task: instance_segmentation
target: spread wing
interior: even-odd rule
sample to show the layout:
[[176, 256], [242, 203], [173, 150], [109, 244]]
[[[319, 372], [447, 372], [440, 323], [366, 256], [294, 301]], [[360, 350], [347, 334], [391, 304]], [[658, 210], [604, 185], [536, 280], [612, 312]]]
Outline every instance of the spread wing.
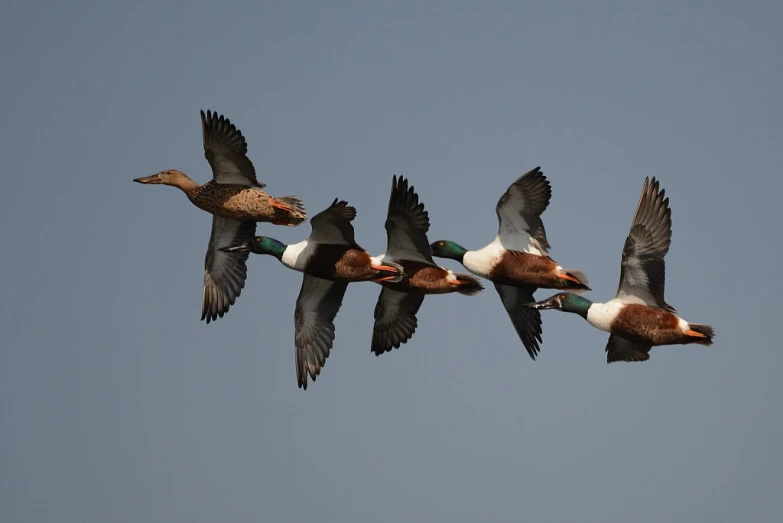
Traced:
[[307, 375], [315, 381], [326, 361], [332, 347], [335, 335], [334, 319], [339, 311], [349, 282], [327, 280], [304, 274], [302, 285], [296, 304], [295, 315], [295, 343], [296, 353], [295, 357], [296, 365], [297, 381], [300, 388], [307, 389]]
[[533, 293], [536, 289], [532, 287], [518, 287], [494, 283], [495, 287], [518, 335], [530, 356], [534, 361], [540, 350], [539, 344], [542, 340], [542, 323], [541, 316], [539, 311], [522, 305], [534, 302]]
[[659, 190], [659, 182], [653, 177], [651, 181], [646, 177], [631, 229], [623, 248], [620, 280], [617, 296], [627, 302], [636, 303], [662, 308], [674, 312], [673, 308], [666, 303], [664, 298], [665, 278], [665, 263], [664, 258], [669, 249], [671, 241], [671, 212], [668, 198], [664, 198], [665, 190]]
[[496, 211], [499, 221], [498, 238], [501, 244], [505, 249], [525, 252], [547, 256], [550, 246], [547, 240], [543, 223], [540, 217], [549, 204], [551, 197], [551, 187], [549, 182], [540, 170], [540, 167], [536, 167], [516, 180], [501, 197], [496, 207]]
[[223, 247], [242, 244], [252, 239], [255, 235], [256, 222], [243, 221], [228, 219], [213, 215], [212, 230], [205, 261], [205, 268], [202, 303], [202, 320], [206, 319], [207, 323], [223, 316], [235, 302], [245, 284], [247, 274], [246, 261], [250, 252], [240, 253], [228, 253], [217, 250]]
[[242, 134], [228, 118], [211, 111], [205, 113], [202, 109], [201, 116], [203, 141], [205, 156], [213, 171], [213, 178], [217, 183], [241, 185], [263, 188], [265, 184], [258, 182], [254, 166], [247, 156], [247, 144]]
[[639, 361], [645, 361], [649, 359], [649, 352], [652, 345], [644, 345], [636, 343], [615, 334], [611, 334], [606, 347], [607, 359], [607, 363], [611, 363], [617, 361], [624, 361], [628, 362]]
[[385, 255], [392, 260], [409, 260], [434, 265], [430, 250], [427, 234], [430, 225], [427, 211], [424, 210], [424, 205], [420, 203], [413, 186], [409, 186], [407, 179], [394, 175], [385, 227], [387, 232], [387, 248]]
[[373, 330], [371, 350], [378, 356], [395, 348], [399, 348], [402, 343], [406, 343], [413, 335], [417, 327], [417, 320], [416, 315], [424, 300], [424, 294], [416, 295], [400, 292], [384, 287], [381, 292], [374, 313], [375, 322]]
[[354, 248], [364, 250], [356, 244], [354, 234], [354, 229], [351, 223], [356, 216], [356, 210], [353, 206], [348, 206], [346, 201], [338, 201], [336, 198], [329, 207], [315, 216], [310, 220], [312, 231], [309, 239], [317, 243], [348, 245]]

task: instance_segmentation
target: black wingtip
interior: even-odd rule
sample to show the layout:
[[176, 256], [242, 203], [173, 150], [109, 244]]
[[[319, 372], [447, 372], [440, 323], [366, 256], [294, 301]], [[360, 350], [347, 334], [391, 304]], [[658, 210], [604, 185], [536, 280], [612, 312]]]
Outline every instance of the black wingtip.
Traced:
[[428, 232], [430, 225], [428, 213], [425, 209], [424, 204], [419, 201], [419, 197], [413, 185], [409, 184], [409, 180], [402, 176], [394, 174], [389, 202], [387, 216], [398, 213], [406, 216], [417, 229]]
[[328, 211], [348, 221], [353, 221], [356, 217], [357, 213], [356, 208], [348, 204], [347, 200], [340, 200], [335, 198], [331, 205], [327, 208], [324, 212]]

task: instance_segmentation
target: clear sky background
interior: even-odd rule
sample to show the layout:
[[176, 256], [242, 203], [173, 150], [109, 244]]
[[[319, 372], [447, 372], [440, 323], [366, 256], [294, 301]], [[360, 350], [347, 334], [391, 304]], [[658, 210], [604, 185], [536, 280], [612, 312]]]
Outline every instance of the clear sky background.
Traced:
[[[399, 521], [774, 522], [783, 516], [783, 418], [781, 411], [781, 152], [783, 148], [783, 5], [779, 2], [252, 2], [6, 2], [0, 6], [3, 183], [0, 189], [0, 522], [9, 523]], [[372, 313], [380, 286], [352, 283], [336, 322], [338, 339], [321, 377], [305, 392], [295, 386], [292, 313], [302, 277], [269, 257], [251, 257], [247, 287], [227, 316], [210, 325], [200, 322], [203, 264], [212, 219], [173, 188], [135, 185], [131, 179], [175, 167], [204, 183], [211, 175], [201, 144], [199, 109], [224, 113], [243, 131], [260, 178], [274, 195], [297, 194], [313, 215], [339, 196], [357, 207], [356, 240], [375, 254], [385, 250], [384, 220], [392, 174], [410, 176], [431, 216], [430, 240], [453, 239], [472, 249], [486, 245], [496, 234], [495, 204], [512, 180], [539, 164], [553, 185], [553, 200], [543, 217], [556, 261], [587, 273], [597, 302], [616, 292], [621, 252], [645, 176], [657, 176], [671, 199], [674, 239], [667, 260], [667, 299], [686, 319], [715, 326], [716, 346], [657, 347], [645, 364], [605, 364], [606, 335], [573, 315], [545, 312], [542, 354], [531, 362], [491, 286], [478, 297], [428, 296], [420, 312], [418, 332], [404, 348], [378, 358], [370, 353]], [[310, 234], [306, 223], [297, 229], [261, 225], [258, 232], [292, 243]]]

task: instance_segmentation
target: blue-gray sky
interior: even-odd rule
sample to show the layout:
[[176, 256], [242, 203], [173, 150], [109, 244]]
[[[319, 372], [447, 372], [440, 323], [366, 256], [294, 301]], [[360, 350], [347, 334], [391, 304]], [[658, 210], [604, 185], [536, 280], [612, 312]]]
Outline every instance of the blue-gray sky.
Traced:
[[[783, 8], [779, 2], [330, 2], [10, 2], [0, 5], [3, 178], [0, 199], [2, 257], [0, 315], [0, 521], [20, 522], [409, 521], [778, 522], [783, 512], [783, 435], [780, 324], [781, 146], [783, 142]], [[686, 319], [715, 326], [716, 346], [658, 347], [647, 364], [605, 364], [606, 335], [573, 315], [546, 313], [541, 356], [530, 361], [491, 286], [479, 297], [436, 296], [425, 299], [415, 337], [401, 349], [377, 359], [369, 349], [377, 284], [351, 284], [338, 318], [335, 347], [320, 378], [305, 392], [296, 388], [293, 351], [293, 310], [302, 277], [269, 257], [251, 257], [247, 287], [227, 316], [208, 326], [199, 320], [203, 266], [211, 219], [172, 188], [134, 185], [131, 179], [173, 167], [204, 183], [211, 175], [202, 150], [198, 110], [223, 112], [243, 131], [260, 178], [275, 195], [297, 194], [314, 215], [338, 196], [357, 206], [356, 235], [360, 244], [378, 254], [386, 247], [383, 225], [392, 174], [410, 176], [431, 216], [430, 240], [449, 238], [475, 249], [489, 242], [496, 232], [495, 202], [515, 177], [540, 164], [554, 189], [544, 220], [555, 260], [588, 273], [594, 301], [615, 294], [621, 251], [645, 176], [658, 176], [672, 201], [674, 239], [667, 260], [667, 299]], [[293, 243], [310, 233], [307, 224], [297, 228], [259, 226], [259, 232]]]

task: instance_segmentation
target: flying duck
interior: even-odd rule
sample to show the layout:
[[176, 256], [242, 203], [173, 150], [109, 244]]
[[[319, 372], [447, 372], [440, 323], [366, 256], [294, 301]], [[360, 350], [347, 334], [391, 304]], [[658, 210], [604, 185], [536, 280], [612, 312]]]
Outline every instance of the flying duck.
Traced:
[[484, 289], [481, 283], [474, 277], [464, 274], [458, 274], [436, 265], [431, 256], [427, 234], [430, 226], [428, 214], [413, 187], [409, 185], [407, 179], [394, 175], [385, 225], [387, 233], [387, 248], [385, 253], [377, 257], [385, 263], [393, 262], [404, 267], [405, 276], [399, 282], [385, 281], [380, 283], [383, 287], [374, 311], [374, 324], [371, 349], [377, 356], [400, 346], [412, 337], [417, 327], [416, 315], [426, 294], [457, 293], [472, 296]]
[[564, 268], [549, 256], [549, 246], [541, 216], [549, 204], [552, 193], [550, 184], [538, 166], [516, 180], [501, 197], [496, 207], [499, 224], [498, 233], [491, 243], [479, 250], [468, 250], [453, 241], [443, 240], [433, 242], [430, 246], [433, 256], [457, 260], [470, 272], [492, 281], [518, 335], [533, 361], [540, 350], [539, 344], [542, 340], [542, 324], [539, 311], [523, 306], [534, 301], [533, 294], [537, 288], [570, 289], [577, 291], [589, 290], [586, 276], [580, 271]]
[[296, 226], [306, 220], [305, 206], [296, 196], [272, 197], [263, 190], [265, 185], [257, 180], [255, 169], [247, 154], [247, 144], [242, 134], [228, 118], [211, 111], [201, 111], [202, 134], [205, 156], [212, 169], [213, 179], [201, 186], [179, 170], [166, 170], [150, 176], [132, 180], [142, 184], [163, 184], [180, 188], [195, 206], [213, 215], [212, 230], [205, 261], [201, 319], [209, 323], [224, 315], [235, 302], [244, 286], [247, 275], [246, 265], [247, 255], [230, 255], [220, 252], [220, 248], [248, 240], [255, 235], [256, 222], [270, 222], [276, 225]]
[[676, 315], [676, 311], [664, 300], [665, 274], [665, 257], [671, 244], [671, 212], [668, 198], [664, 199], [665, 191], [659, 189], [659, 182], [654, 178], [646, 178], [629, 234], [626, 239], [622, 255], [620, 282], [615, 298], [605, 303], [595, 303], [583, 297], [568, 293], [561, 293], [527, 306], [537, 309], [554, 309], [578, 314], [594, 327], [611, 333], [606, 347], [607, 363], [619, 361], [647, 361], [652, 346], [680, 344], [698, 344], [709, 346], [713, 344], [714, 330], [708, 325], [688, 322]]
[[335, 200], [331, 205], [310, 220], [312, 231], [308, 238], [296, 244], [286, 245], [272, 238], [258, 236], [236, 245], [220, 248], [225, 253], [254, 253], [274, 256], [285, 266], [304, 274], [295, 310], [295, 358], [298, 387], [307, 390], [308, 374], [314, 382], [328, 358], [335, 336], [334, 320], [341, 306], [348, 283], [365, 281], [384, 282], [399, 281], [403, 276], [403, 268], [398, 264], [370, 256], [355, 240], [352, 222], [356, 215], [356, 209], [343, 201]]

